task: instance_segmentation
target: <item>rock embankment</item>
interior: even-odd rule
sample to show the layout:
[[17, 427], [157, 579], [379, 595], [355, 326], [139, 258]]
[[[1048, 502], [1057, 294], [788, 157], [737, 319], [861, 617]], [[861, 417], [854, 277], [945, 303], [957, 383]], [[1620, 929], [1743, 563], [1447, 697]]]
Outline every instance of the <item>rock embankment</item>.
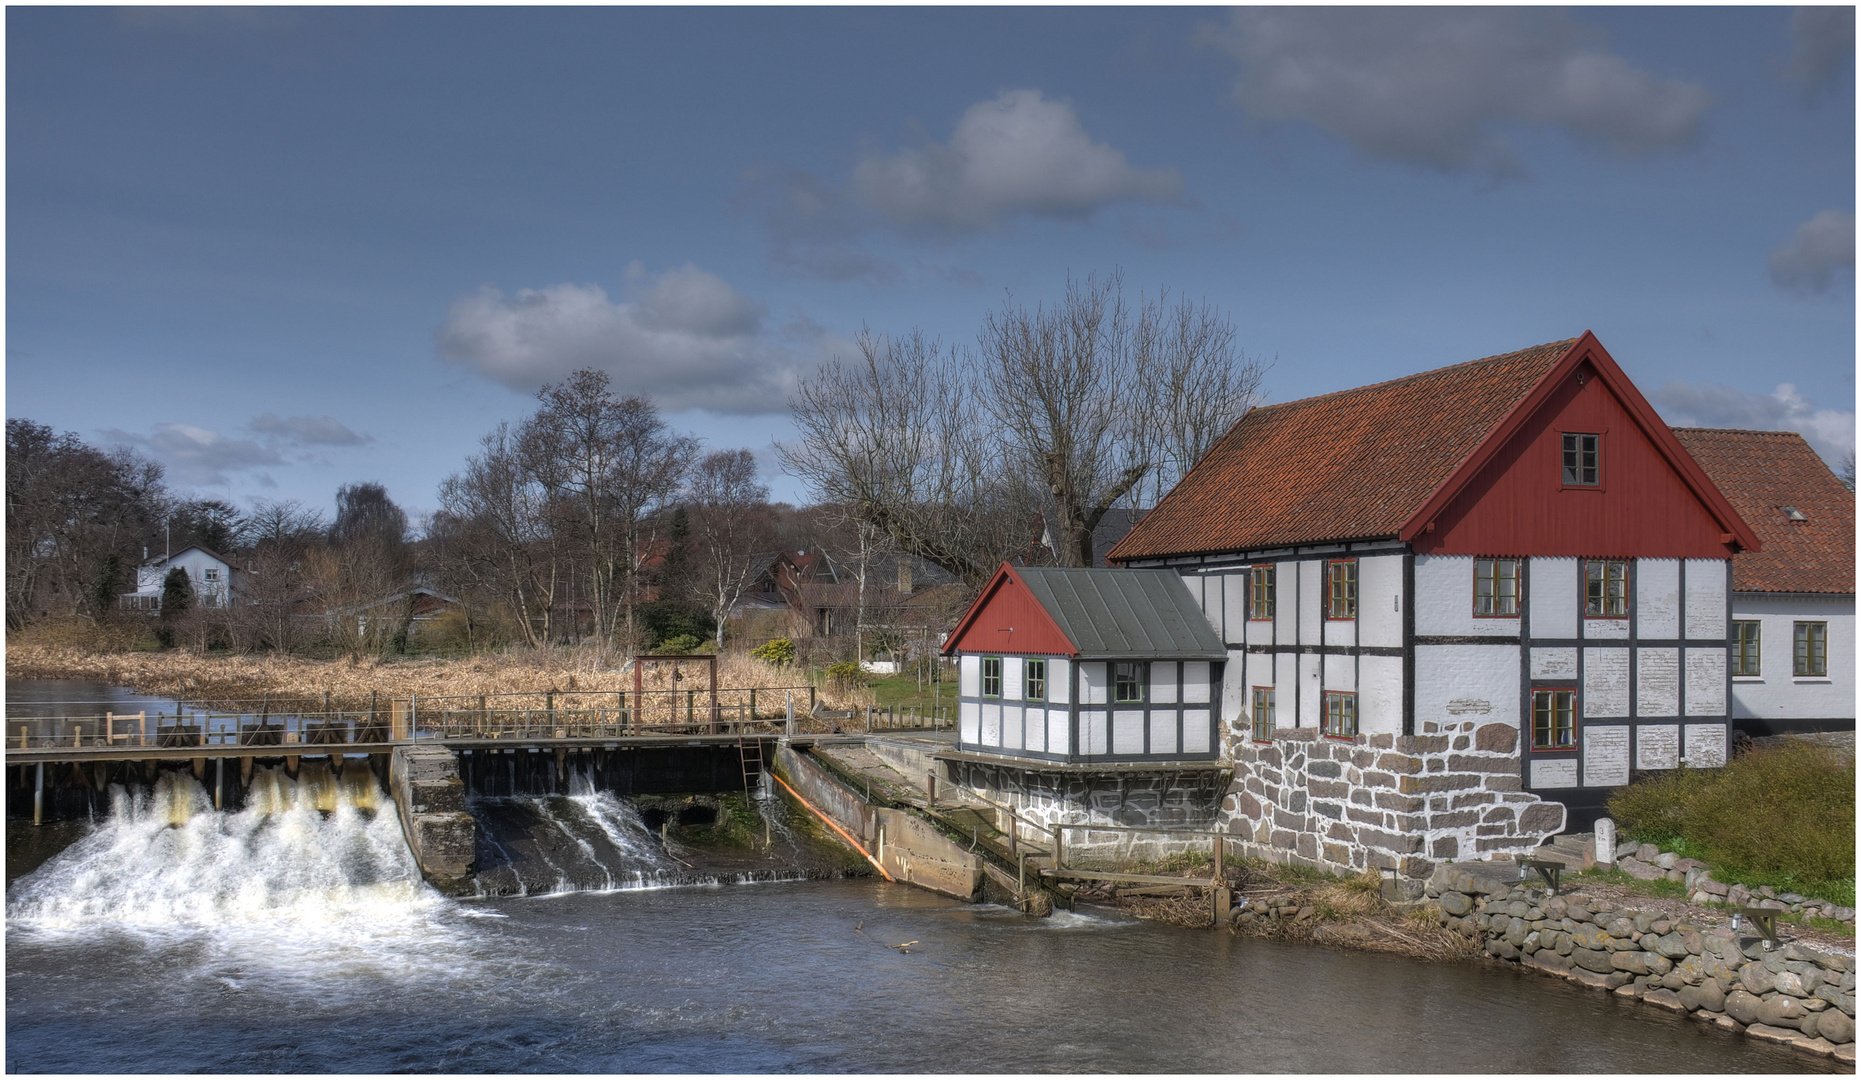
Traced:
[[1769, 907], [1855, 924], [1856, 909], [1836, 905], [1829, 901], [1788, 892], [1779, 894], [1770, 886], [1749, 887], [1742, 884], [1728, 884], [1712, 879], [1710, 866], [1701, 861], [1662, 851], [1653, 844], [1624, 843], [1615, 850], [1616, 866], [1628, 876], [1642, 881], [1665, 880], [1683, 882], [1689, 902], [1698, 904], [1721, 903], [1733, 906]]
[[1791, 941], [1768, 947], [1762, 939], [1741, 935], [1726, 926], [1706, 926], [1657, 911], [1640, 911], [1623, 902], [1577, 893], [1553, 895], [1504, 876], [1512, 867], [1462, 864], [1439, 866], [1425, 888], [1444, 926], [1481, 944], [1490, 956], [1736, 1030], [1754, 1038], [1787, 1044], [1801, 1051], [1854, 1064], [1856, 957]]

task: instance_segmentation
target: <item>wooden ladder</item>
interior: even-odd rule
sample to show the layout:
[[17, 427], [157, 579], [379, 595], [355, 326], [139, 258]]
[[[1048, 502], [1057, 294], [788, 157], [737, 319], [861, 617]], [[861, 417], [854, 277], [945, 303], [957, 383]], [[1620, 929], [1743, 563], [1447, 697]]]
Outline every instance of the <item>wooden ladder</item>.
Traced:
[[753, 776], [759, 776], [765, 767], [761, 740], [747, 737], [739, 729], [738, 736], [738, 749], [744, 787], [746, 797], [753, 796]]

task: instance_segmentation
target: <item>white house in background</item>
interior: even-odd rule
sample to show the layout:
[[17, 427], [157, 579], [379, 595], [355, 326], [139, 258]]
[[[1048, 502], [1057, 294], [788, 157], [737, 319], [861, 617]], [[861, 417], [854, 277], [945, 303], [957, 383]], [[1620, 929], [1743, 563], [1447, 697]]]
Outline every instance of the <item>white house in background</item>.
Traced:
[[216, 608], [230, 606], [234, 568], [230, 562], [211, 550], [198, 546], [190, 546], [182, 551], [143, 562], [137, 569], [137, 588], [134, 593], [121, 594], [118, 606], [130, 610], [160, 611], [163, 582], [172, 568], [180, 567], [186, 571], [192, 588], [195, 606]]
[[1856, 729], [1855, 637], [1855, 498], [1799, 434], [1790, 432], [1679, 428], [1673, 431], [1762, 541], [1762, 550], [1733, 556], [1731, 669], [1735, 727], [1755, 736]]

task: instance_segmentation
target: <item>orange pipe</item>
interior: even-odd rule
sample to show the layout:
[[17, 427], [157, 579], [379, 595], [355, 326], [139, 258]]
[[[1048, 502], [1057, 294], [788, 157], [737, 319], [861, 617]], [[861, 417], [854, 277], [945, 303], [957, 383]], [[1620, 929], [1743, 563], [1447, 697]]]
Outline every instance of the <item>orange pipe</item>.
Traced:
[[852, 836], [823, 812], [802, 796], [771, 770], [768, 774], [805, 807], [811, 811], [834, 830], [870, 862], [889, 883], [896, 881], [875, 858]]

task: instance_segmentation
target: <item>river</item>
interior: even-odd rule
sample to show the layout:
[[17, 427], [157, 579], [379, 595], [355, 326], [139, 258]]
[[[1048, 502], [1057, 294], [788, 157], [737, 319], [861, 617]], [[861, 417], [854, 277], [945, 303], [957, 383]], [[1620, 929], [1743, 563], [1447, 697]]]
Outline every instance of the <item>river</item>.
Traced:
[[[603, 874], [584, 890], [448, 901], [419, 882], [393, 812], [364, 770], [335, 782], [262, 775], [244, 810], [218, 814], [186, 774], [171, 774], [152, 789], [113, 792], [113, 808], [75, 845], [7, 889], [6, 1068], [20, 1072], [385, 1072], [398, 1070], [616, 1072], [1737, 1072], [1828, 1071], [1830, 1064], [1541, 976], [1479, 963], [1445, 964], [1245, 939], [1092, 911], [1037, 919], [867, 879], [692, 882], [664, 874]], [[649, 832], [612, 796], [597, 796], [621, 851]]]

